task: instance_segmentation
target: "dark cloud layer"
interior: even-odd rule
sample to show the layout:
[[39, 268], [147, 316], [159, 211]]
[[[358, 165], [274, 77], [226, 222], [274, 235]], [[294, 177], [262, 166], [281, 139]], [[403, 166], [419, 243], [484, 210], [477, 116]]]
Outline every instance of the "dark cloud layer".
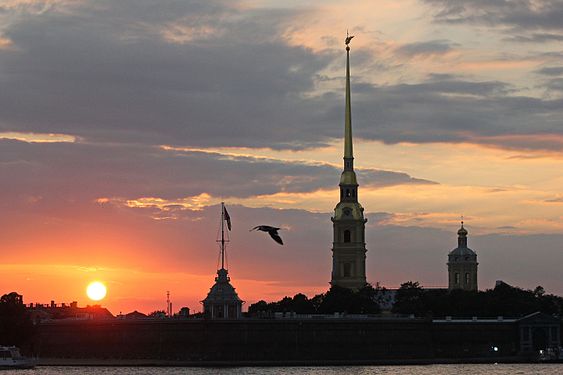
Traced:
[[[126, 6], [107, 3], [103, 6], [76, 8], [70, 13], [48, 12], [38, 16], [28, 15], [4, 32], [13, 41], [15, 48], [0, 54], [0, 77], [11, 90], [0, 93], [2, 127], [24, 131], [70, 133], [94, 140], [116, 140], [147, 143], [154, 142], [199, 145], [265, 145], [290, 148], [305, 144], [319, 144], [312, 129], [299, 135], [301, 129], [319, 125], [323, 107], [313, 100], [301, 101], [301, 94], [312, 89], [314, 74], [328, 64], [331, 59], [300, 47], [290, 47], [279, 37], [280, 31], [276, 29], [290, 14], [273, 10], [266, 18], [271, 22], [266, 26], [259, 15], [241, 14], [225, 5], [203, 6], [199, 3], [171, 2], [160, 3], [159, 12], [152, 14], [146, 2], [132, 1]], [[186, 28], [188, 33], [196, 33], [194, 39], [174, 44], [163, 35], [170, 30]], [[199, 35], [198, 29], [210, 30], [209, 34]], [[231, 21], [236, 16], [243, 20]]]
[[486, 25], [492, 27], [509, 27], [510, 39], [520, 42], [524, 41], [537, 42], [560, 41], [563, 37], [563, 2], [559, 0], [544, 0], [540, 1], [528, 0], [460, 0], [456, 1], [442, 0], [423, 0], [421, 1], [436, 8], [436, 12], [434, 16], [436, 21], [453, 24], [469, 23]]
[[[20, 11], [3, 31], [13, 44], [11, 48], [0, 50], [0, 79], [5, 90], [0, 90], [0, 131], [10, 131], [72, 134], [91, 142], [123, 143], [153, 145], [166, 144], [196, 147], [219, 146], [269, 147], [277, 149], [298, 149], [319, 146], [342, 136], [343, 90], [314, 96], [315, 83], [325, 68], [344, 63], [344, 56], [330, 51], [317, 52], [298, 46], [289, 45], [283, 36], [289, 22], [301, 13], [285, 9], [240, 10], [230, 2], [201, 3], [170, 0], [156, 3], [151, 1], [85, 2], [62, 8], [56, 5], [41, 13]], [[362, 138], [387, 142], [479, 141], [482, 137], [512, 134], [560, 134], [563, 101], [517, 96], [509, 85], [496, 81], [473, 81], [466, 78], [436, 74], [419, 83], [376, 86], [354, 76], [353, 97], [355, 134]], [[404, 45], [397, 53], [412, 57], [442, 54], [456, 46], [445, 39]], [[352, 53], [352, 65], [361, 60], [361, 50]], [[547, 87], [558, 93], [558, 82]], [[463, 3], [464, 8], [473, 9], [469, 3]]]
[[[356, 95], [356, 118], [361, 117], [356, 134], [369, 139], [380, 139], [390, 143], [405, 141], [414, 142], [433, 142], [437, 141], [458, 142], [464, 141], [490, 144], [505, 147], [514, 147], [502, 136], [542, 134], [562, 134], [563, 100], [557, 99], [549, 100], [513, 95], [511, 87], [499, 81], [471, 82], [459, 79], [450, 79], [436, 80], [434, 76], [432, 80], [416, 84], [406, 84], [391, 86], [373, 86], [371, 93], [363, 95]], [[534, 143], [531, 138], [529, 143], [523, 142], [522, 147], [532, 149], [554, 148], [550, 144]], [[557, 144], [554, 150], [559, 151]]]
[[555, 66], [553, 67], [544, 67], [538, 70], [537, 69], [537, 73], [548, 76], [556, 76], [563, 75], [563, 66]]
[[434, 40], [432, 41], [411, 43], [400, 46], [402, 47], [397, 48], [396, 53], [400, 56], [409, 58], [419, 56], [427, 56], [442, 55], [449, 52], [454, 48], [454, 44], [449, 41], [445, 40]]
[[[91, 200], [101, 197], [121, 197], [129, 199], [144, 197], [155, 197], [173, 199], [208, 193], [214, 196], [246, 197], [283, 192], [309, 192], [324, 188], [333, 188], [337, 186], [340, 169], [326, 164], [313, 164], [247, 157], [236, 157], [213, 153], [190, 151], [169, 151], [154, 147], [129, 145], [112, 145], [33, 143], [5, 140], [0, 140], [0, 174], [5, 182], [0, 185], [0, 195], [9, 203], [8, 197], [19, 197], [24, 200], [34, 197], [59, 198], [65, 201], [80, 199]], [[404, 184], [427, 184], [432, 182], [415, 178], [403, 173], [369, 169], [360, 169], [358, 173], [363, 186], [386, 186]]]

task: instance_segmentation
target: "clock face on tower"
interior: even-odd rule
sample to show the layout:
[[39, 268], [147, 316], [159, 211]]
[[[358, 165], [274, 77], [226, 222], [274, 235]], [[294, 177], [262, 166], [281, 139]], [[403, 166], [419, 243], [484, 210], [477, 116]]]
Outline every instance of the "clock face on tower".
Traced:
[[352, 213], [352, 209], [347, 207], [343, 209], [343, 212], [344, 216], [350, 216]]

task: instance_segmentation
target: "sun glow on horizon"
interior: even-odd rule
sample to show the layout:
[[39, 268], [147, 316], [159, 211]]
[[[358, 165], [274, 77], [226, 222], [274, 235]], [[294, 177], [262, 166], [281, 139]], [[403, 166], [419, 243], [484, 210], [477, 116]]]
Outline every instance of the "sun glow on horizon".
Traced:
[[107, 292], [107, 288], [106, 287], [103, 283], [98, 281], [95, 281], [90, 283], [87, 287], [86, 291], [88, 298], [89, 298], [94, 301], [99, 301], [106, 297]]

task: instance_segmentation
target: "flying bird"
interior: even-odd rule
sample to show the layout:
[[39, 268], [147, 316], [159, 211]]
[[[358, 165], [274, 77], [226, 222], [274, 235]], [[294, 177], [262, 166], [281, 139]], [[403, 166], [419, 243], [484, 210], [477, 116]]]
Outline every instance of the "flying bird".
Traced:
[[280, 230], [280, 228], [266, 225], [260, 225], [248, 230], [250, 231], [257, 230], [261, 231], [266, 232], [270, 235], [272, 239], [281, 245], [283, 245], [283, 242], [281, 238], [278, 233], [278, 230]]

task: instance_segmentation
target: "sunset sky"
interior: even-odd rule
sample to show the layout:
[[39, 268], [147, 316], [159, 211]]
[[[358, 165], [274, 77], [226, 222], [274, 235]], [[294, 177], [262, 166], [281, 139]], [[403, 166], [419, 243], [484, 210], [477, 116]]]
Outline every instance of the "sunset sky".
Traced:
[[[246, 307], [260, 299], [273, 300], [302, 291], [310, 296], [327, 290], [331, 269], [332, 213], [337, 201], [343, 153], [345, 38], [347, 28], [355, 37], [351, 44], [352, 101], [355, 163], [360, 186], [359, 199], [367, 215], [367, 281], [394, 288], [411, 279], [425, 286], [447, 286], [447, 253], [457, 245], [456, 233], [462, 214], [469, 232], [469, 246], [478, 253], [480, 290], [493, 287], [496, 279], [530, 290], [541, 284], [548, 293], [563, 293], [563, 0], [206, 1], [171, 0], [1, 0], [0, 9], [0, 294], [18, 291], [26, 302], [91, 304], [85, 293], [88, 283], [97, 279], [107, 284], [108, 294], [102, 302], [112, 313], [166, 309], [166, 291], [170, 291], [175, 311], [185, 305], [198, 312], [217, 271], [220, 203], [224, 199], [234, 224], [228, 254], [230, 277]], [[247, 231], [258, 224], [281, 226], [285, 246], [279, 246], [263, 233]]]

